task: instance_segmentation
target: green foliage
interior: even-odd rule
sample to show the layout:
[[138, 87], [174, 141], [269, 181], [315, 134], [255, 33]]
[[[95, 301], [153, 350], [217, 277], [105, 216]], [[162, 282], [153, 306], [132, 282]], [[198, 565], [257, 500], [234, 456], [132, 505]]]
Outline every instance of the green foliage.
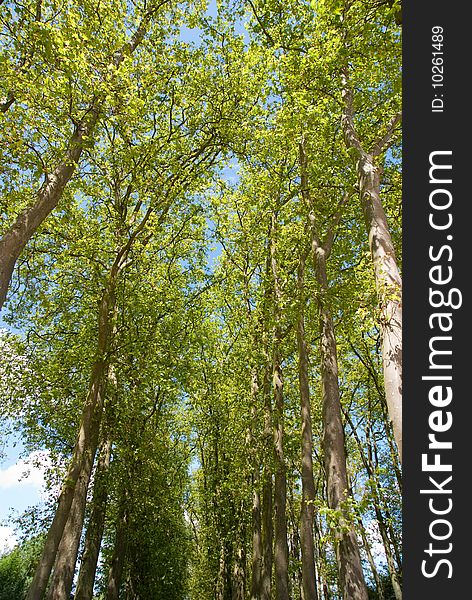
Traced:
[[0, 600], [23, 600], [34, 573], [34, 569], [40, 554], [43, 541], [43, 538], [34, 538], [24, 542], [9, 552], [0, 556]]
[[[317, 572], [334, 597], [339, 594], [335, 552], [336, 534], [359, 522], [384, 518], [391, 546], [401, 549], [400, 473], [385, 406], [381, 364], [378, 302], [358, 192], [356, 158], [343, 139], [343, 68], [348, 69], [353, 98], [353, 119], [362, 142], [368, 149], [400, 107], [400, 33], [391, 4], [345, 0], [220, 2], [217, 15], [202, 2], [157, 4], [114, 0], [99, 2], [47, 2], [1, 3], [0, 102], [14, 101], [0, 116], [0, 191], [1, 233], [7, 230], [64, 157], [76, 126], [97, 108], [99, 117], [60, 201], [22, 253], [14, 278], [0, 336], [0, 417], [21, 435], [27, 450], [47, 448], [53, 465], [48, 475], [49, 502], [45, 513], [19, 518], [24, 528], [43, 529], [51, 519], [57, 490], [75, 445], [95, 363], [103, 359], [109, 368], [100, 438], [112, 441], [105, 524], [95, 590], [103, 598], [120, 528], [126, 528], [122, 590], [125, 597], [174, 600], [236, 597], [237, 572], [243, 565], [249, 590], [252, 553], [253, 501], [275, 474], [274, 425], [283, 422], [290, 574], [294, 599], [300, 594], [301, 429], [297, 328], [303, 307], [313, 430]], [[319, 307], [327, 306], [334, 319], [351, 496], [337, 510], [327, 506]], [[382, 169], [382, 201], [401, 264], [401, 154], [399, 133], [395, 131], [388, 151], [377, 157]], [[33, 559], [27, 544], [0, 559], [0, 574], [9, 600], [22, 597], [37, 558], [38, 540]], [[320, 241], [333, 240], [324, 289], [319, 282], [313, 247], [313, 226]], [[103, 349], [99, 304], [108, 293], [111, 299], [109, 344]], [[274, 401], [273, 367], [277, 353], [283, 377], [284, 406], [280, 415]], [[150, 10], [153, 14], [134, 53], [126, 44]], [[92, 476], [84, 527], [88, 526], [92, 509]], [[306, 159], [303, 185], [300, 155], [302, 142]], [[200, 34], [198, 40], [182, 41], [191, 29]], [[305, 279], [300, 292], [300, 269]]]

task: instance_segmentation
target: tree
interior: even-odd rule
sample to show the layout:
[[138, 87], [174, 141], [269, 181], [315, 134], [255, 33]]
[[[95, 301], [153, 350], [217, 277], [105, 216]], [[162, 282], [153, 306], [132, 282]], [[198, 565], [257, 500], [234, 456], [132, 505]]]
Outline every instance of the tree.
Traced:
[[[401, 597], [401, 471], [387, 370], [386, 329], [394, 324], [385, 311], [399, 309], [398, 294], [381, 279], [400, 243], [399, 67], [399, 30], [395, 22], [396, 4], [325, 1], [306, 3], [251, 0], [214, 5], [110, 2], [60, 5], [44, 0], [17, 5], [1, 2], [0, 17], [4, 33], [0, 58], [6, 69], [0, 115], [9, 144], [3, 149], [4, 235], [35, 206], [60, 165], [67, 176], [53, 203], [20, 246], [3, 315], [0, 410], [5, 426], [20, 435], [27, 452], [42, 447], [50, 456], [47, 503], [16, 518], [24, 537], [43, 536], [28, 582], [29, 598], [67, 600], [167, 598], [171, 600], [289, 600], [368, 599], [368, 595]], [[374, 553], [374, 533], [387, 562], [388, 582], [379, 570]], [[380, 257], [377, 241], [382, 241], [388, 252]]]

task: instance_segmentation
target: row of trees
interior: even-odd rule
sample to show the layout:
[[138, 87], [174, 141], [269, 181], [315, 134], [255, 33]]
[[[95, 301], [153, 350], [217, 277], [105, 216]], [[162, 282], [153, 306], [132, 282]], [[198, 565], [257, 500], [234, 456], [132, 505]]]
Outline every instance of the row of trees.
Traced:
[[0, 302], [3, 308], [1, 409], [5, 428], [17, 428], [27, 449], [45, 448], [51, 457], [48, 504], [19, 519], [24, 535], [40, 547], [21, 582], [28, 600], [145, 599], [252, 600], [401, 598], [401, 282], [399, 263], [401, 224], [399, 129], [401, 43], [398, 4], [355, 0], [320, 0], [310, 3], [244, 2], [210, 6], [161, 2], [35, 2], [2, 3], [2, 158], [2, 224], [0, 246]]

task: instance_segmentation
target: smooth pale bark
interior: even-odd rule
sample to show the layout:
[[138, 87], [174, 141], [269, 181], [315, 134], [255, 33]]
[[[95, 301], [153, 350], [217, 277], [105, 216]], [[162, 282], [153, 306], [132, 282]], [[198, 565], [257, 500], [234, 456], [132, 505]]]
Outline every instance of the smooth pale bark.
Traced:
[[315, 489], [313, 474], [313, 448], [311, 410], [309, 382], [309, 367], [308, 354], [305, 337], [304, 310], [304, 280], [305, 256], [301, 256], [298, 272], [298, 287], [300, 302], [297, 329], [298, 365], [300, 395], [302, 448], [301, 452], [302, 498], [300, 532], [302, 567], [303, 600], [318, 600], [318, 595], [316, 581], [314, 543], [313, 529]]
[[273, 355], [273, 382], [274, 404], [275, 408], [274, 415], [275, 478], [274, 485], [274, 508], [275, 514], [274, 535], [275, 596], [277, 600], [289, 600], [288, 554], [286, 500], [287, 494], [286, 467], [284, 453], [284, 405], [283, 382], [280, 351], [281, 337], [281, 292], [276, 255], [276, 243], [277, 215], [273, 212], [270, 241], [271, 268], [273, 278], [274, 300], [274, 319], [276, 324], [274, 330]]
[[86, 535], [84, 549], [81, 560], [74, 600], [92, 600], [95, 577], [101, 543], [103, 535], [108, 495], [108, 490], [107, 481], [111, 455], [111, 443], [108, 438], [102, 445], [100, 451], [95, 478], [92, 502], [92, 509]]
[[376, 586], [376, 591], [378, 596], [378, 600], [384, 600], [384, 594], [382, 582], [380, 578], [376, 564], [371, 551], [370, 546], [362, 519], [363, 518], [359, 517], [357, 523], [358, 529], [361, 535], [363, 545]]
[[402, 282], [396, 261], [395, 252], [388, 227], [385, 213], [380, 198], [380, 169], [375, 166], [371, 154], [359, 158], [358, 167], [361, 199], [364, 216], [369, 235], [369, 242], [374, 268], [378, 296], [380, 305], [382, 344], [382, 358], [386, 401], [400, 458], [402, 457], [402, 305]]
[[[364, 354], [357, 349], [351, 341], [350, 345], [352, 350], [362, 363], [366, 369], [375, 387], [382, 411], [386, 437], [388, 444], [399, 492], [402, 493], [402, 475], [397, 448], [393, 433], [393, 427], [388, 415], [388, 409], [385, 397], [385, 390], [379, 380], [375, 363], [370, 353], [370, 349], [366, 346], [366, 351]], [[369, 415], [371, 412], [371, 395], [369, 391], [368, 395], [369, 405]]]
[[393, 426], [394, 435], [401, 462], [402, 456], [402, 281], [397, 263], [393, 244], [380, 194], [380, 181], [381, 169], [375, 164], [375, 160], [389, 145], [401, 116], [400, 114], [395, 115], [387, 126], [386, 133], [375, 141], [370, 152], [363, 147], [355, 127], [353, 115], [353, 94], [349, 83], [347, 66], [342, 71], [342, 95], [344, 103], [342, 123], [346, 145], [357, 153], [357, 168], [361, 205], [367, 230], [370, 250], [372, 258], [380, 311], [380, 323], [382, 339], [382, 356], [385, 392], [389, 416]]
[[396, 446], [392, 429], [391, 424], [388, 419], [389, 418], [384, 418], [386, 429], [386, 436], [389, 447], [389, 451], [391, 458], [395, 474], [395, 476], [399, 493], [402, 494], [403, 490], [402, 475], [398, 459], [398, 455], [396, 450]]
[[[24, 248], [36, 231], [58, 204], [66, 186], [74, 174], [85, 145], [89, 144], [102, 113], [105, 100], [105, 96], [93, 96], [90, 101], [85, 118], [75, 126], [62, 159], [52, 171], [45, 175], [45, 182], [36, 194], [34, 203], [26, 208], [18, 215], [13, 223], [5, 232], [0, 240], [0, 311], [5, 301], [13, 272], [16, 263]], [[153, 15], [163, 5], [169, 0], [164, 0], [161, 4], [152, 6], [145, 14], [139, 26], [126, 44], [116, 52], [111, 60], [111, 64], [117, 67], [122, 63], [125, 57], [134, 52], [143, 40]]]

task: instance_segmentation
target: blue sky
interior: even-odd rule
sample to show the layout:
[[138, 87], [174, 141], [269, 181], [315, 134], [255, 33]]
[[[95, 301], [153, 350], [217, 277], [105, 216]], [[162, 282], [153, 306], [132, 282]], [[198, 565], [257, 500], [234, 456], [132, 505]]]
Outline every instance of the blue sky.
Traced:
[[[25, 453], [21, 440], [17, 435], [9, 435], [2, 432], [3, 437], [0, 441], [0, 553], [12, 547], [16, 540], [16, 536], [11, 523], [11, 517], [20, 514], [30, 507], [39, 503], [42, 498], [44, 470], [34, 465], [29, 464], [29, 459], [38, 458], [38, 454], [34, 453], [28, 457]], [[197, 28], [191, 29], [187, 27], [182, 27], [180, 37], [185, 42], [198, 44], [202, 31]], [[209, 0], [207, 14], [212, 17], [216, 17], [217, 11], [216, 0]], [[213, 265], [221, 250], [218, 246], [208, 254], [209, 265]], [[22, 333], [11, 326], [7, 325], [0, 314], [0, 328], [5, 328], [14, 333]], [[236, 175], [229, 166], [227, 175], [230, 180]], [[241, 33], [245, 30], [241, 27]]]
[[0, 554], [5, 550], [11, 548], [17, 539], [9, 518], [20, 514], [28, 508], [37, 504], [42, 500], [44, 473], [44, 469], [33, 464], [29, 461], [40, 458], [43, 463], [47, 463], [47, 454], [36, 452], [28, 456], [23, 456], [24, 448], [18, 438], [10, 435], [2, 448], [3, 452], [3, 458], [0, 462]]

